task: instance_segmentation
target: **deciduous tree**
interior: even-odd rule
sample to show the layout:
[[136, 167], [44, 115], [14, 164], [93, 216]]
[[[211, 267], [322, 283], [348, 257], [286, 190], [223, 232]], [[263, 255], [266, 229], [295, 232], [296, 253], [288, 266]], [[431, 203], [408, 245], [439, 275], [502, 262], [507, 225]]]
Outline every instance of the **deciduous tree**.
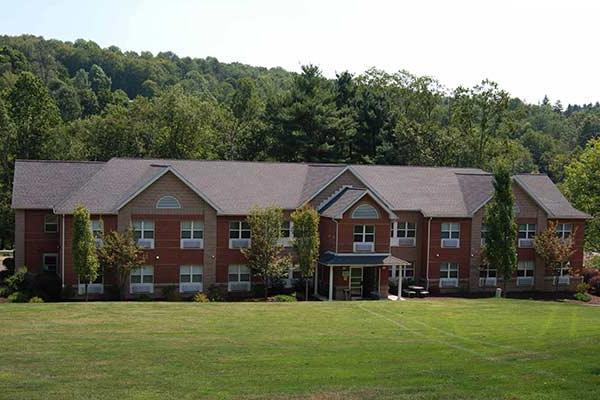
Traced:
[[298, 264], [305, 282], [305, 300], [308, 300], [309, 284], [308, 279], [314, 275], [316, 265], [319, 254], [320, 237], [319, 236], [319, 222], [320, 218], [318, 212], [308, 204], [303, 207], [296, 210], [291, 214], [291, 218], [293, 225], [293, 244], [295, 252], [298, 258]]

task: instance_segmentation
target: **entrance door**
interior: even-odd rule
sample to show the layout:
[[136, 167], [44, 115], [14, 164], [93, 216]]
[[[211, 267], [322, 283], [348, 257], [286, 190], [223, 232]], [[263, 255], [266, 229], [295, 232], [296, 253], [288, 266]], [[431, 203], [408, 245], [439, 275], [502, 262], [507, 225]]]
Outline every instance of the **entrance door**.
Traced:
[[362, 298], [363, 288], [363, 271], [362, 267], [350, 267], [350, 294], [352, 299], [358, 298]]

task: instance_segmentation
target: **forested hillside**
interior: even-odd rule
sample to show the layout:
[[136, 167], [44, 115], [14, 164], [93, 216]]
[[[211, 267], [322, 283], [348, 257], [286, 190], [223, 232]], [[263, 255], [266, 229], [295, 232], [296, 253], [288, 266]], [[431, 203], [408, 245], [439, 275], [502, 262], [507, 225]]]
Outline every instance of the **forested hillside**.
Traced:
[[0, 230], [2, 238], [12, 240], [12, 217], [9, 206], [14, 160], [18, 158], [106, 160], [116, 156], [143, 157], [305, 161], [480, 167], [491, 171], [498, 162], [507, 162], [514, 172], [544, 171], [557, 181], [562, 181], [564, 168], [600, 130], [600, 105], [562, 105], [545, 99], [539, 104], [527, 104], [511, 96], [495, 83], [486, 81], [475, 87], [444, 88], [433, 78], [417, 76], [405, 71], [392, 74], [373, 69], [358, 75], [339, 73], [336, 79], [325, 79], [316, 66], [305, 66], [300, 74], [239, 64], [224, 64], [213, 58], [199, 59], [181, 58], [172, 53], [124, 52], [115, 46], [103, 49], [91, 41], [79, 40], [73, 43], [28, 36], [0, 36], [0, 134], [1, 138], [0, 205]]

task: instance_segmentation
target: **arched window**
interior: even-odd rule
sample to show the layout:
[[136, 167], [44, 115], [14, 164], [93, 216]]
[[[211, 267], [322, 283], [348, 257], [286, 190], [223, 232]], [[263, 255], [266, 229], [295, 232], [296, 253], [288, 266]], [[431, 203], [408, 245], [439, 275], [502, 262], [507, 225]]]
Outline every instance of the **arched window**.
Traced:
[[179, 202], [176, 197], [170, 196], [162, 196], [158, 201], [156, 205], [156, 208], [161, 209], [177, 209], [181, 208], [181, 206]]
[[355, 219], [378, 219], [379, 215], [376, 209], [372, 206], [368, 204], [362, 204], [356, 208], [352, 214], [352, 218]]

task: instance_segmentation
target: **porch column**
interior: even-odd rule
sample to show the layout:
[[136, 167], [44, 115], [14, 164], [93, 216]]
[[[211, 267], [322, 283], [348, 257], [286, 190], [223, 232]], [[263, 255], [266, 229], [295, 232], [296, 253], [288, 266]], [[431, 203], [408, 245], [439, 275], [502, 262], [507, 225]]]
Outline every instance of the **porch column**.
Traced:
[[318, 294], [318, 262], [315, 267], [314, 280], [314, 292], [315, 298]]
[[330, 266], [329, 273], [329, 301], [332, 301], [333, 299], [333, 266]]

